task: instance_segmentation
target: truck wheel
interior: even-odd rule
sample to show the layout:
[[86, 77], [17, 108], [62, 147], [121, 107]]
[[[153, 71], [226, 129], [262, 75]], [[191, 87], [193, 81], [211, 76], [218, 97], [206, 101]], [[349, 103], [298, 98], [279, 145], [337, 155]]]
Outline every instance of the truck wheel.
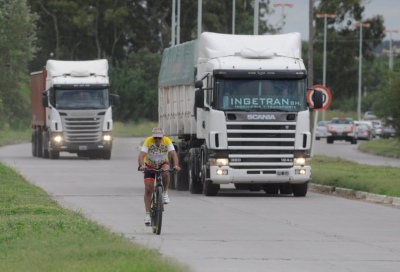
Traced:
[[280, 184], [279, 188], [280, 192], [281, 195], [290, 194], [292, 194], [293, 193], [291, 184], [289, 183], [283, 183], [285, 184]]
[[38, 128], [40, 127], [36, 128], [36, 147], [37, 157], [42, 157], [42, 132], [40, 128]]
[[295, 197], [302, 197], [306, 196], [308, 189], [308, 182], [306, 182], [302, 184], [292, 184], [292, 188], [293, 194]]
[[42, 135], [42, 157], [46, 159], [47, 158], [49, 158], [48, 143], [48, 136], [47, 132], [43, 132]]
[[269, 184], [265, 184], [262, 186], [264, 191], [265, 191], [266, 194], [275, 195], [277, 195], [279, 191], [279, 184], [273, 183]]
[[327, 137], [327, 144], [333, 144], [334, 141], [333, 138], [329, 137]]
[[235, 183], [234, 185], [237, 190], [248, 190], [249, 188], [248, 184], [240, 183]]
[[[171, 190], [175, 190], [175, 178], [176, 172], [174, 171], [172, 172], [170, 172], [170, 178], [169, 189]], [[170, 169], [173, 169], [173, 163], [172, 158], [169, 154], [168, 157]], [[175, 148], [176, 151], [176, 146], [174, 146]]]
[[220, 185], [218, 184], [213, 184], [211, 180], [207, 180], [204, 182], [204, 186], [203, 191], [205, 196], [216, 196], [220, 188]]
[[188, 172], [189, 190], [192, 194], [201, 194], [203, 189], [202, 185], [199, 181], [198, 179], [198, 175], [196, 169], [196, 158], [198, 153], [195, 148], [191, 148], [189, 152]]
[[31, 137], [32, 152], [32, 156], [34, 157], [37, 157], [36, 142], [36, 130], [34, 130], [33, 132], [32, 130]]
[[355, 136], [353, 139], [352, 137], [351, 144], [357, 144], [357, 139]]
[[103, 154], [103, 159], [108, 160], [112, 159], [111, 158], [111, 150], [104, 150], [102, 156]]
[[175, 173], [174, 177], [175, 189], [178, 191], [184, 191], [188, 190], [188, 175], [187, 170], [188, 172], [188, 165], [186, 161], [185, 163], [185, 157], [186, 155], [184, 151], [181, 147], [181, 143], [178, 143], [177, 148], [177, 152], [181, 166], [181, 170], [179, 172]]
[[50, 159], [59, 159], [59, 151], [53, 151], [53, 150], [49, 152]]

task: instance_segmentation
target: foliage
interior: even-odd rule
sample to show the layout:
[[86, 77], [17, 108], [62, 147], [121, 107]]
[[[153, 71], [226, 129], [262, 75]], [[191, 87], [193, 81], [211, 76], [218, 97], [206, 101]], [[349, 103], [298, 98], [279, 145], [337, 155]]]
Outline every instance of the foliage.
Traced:
[[[373, 105], [373, 109], [380, 117], [384, 118], [386, 124], [391, 123], [397, 131], [400, 131], [400, 91], [399, 93], [400, 85], [400, 72], [389, 72], [386, 76], [382, 78], [381, 86], [381, 90], [377, 96], [375, 101]], [[400, 135], [398, 132], [397, 136], [400, 140]]]
[[13, 1], [0, 1], [0, 58], [1, 62], [0, 67], [0, 128], [9, 125], [13, 127], [18, 127], [23, 123], [26, 125], [29, 114], [29, 97], [26, 92], [21, 92], [20, 89], [29, 82], [26, 69], [29, 62], [33, 57], [36, 51], [35, 43], [36, 39], [36, 29], [34, 23], [38, 17], [34, 14], [32, 14], [25, 0], [15, 0]]
[[[383, 17], [379, 15], [369, 18], [365, 18], [364, 13], [365, 8], [362, 6], [363, 0], [352, 0], [348, 1], [338, 0], [321, 0], [315, 10], [314, 14], [322, 13], [335, 14], [337, 18], [327, 19], [326, 85], [330, 90], [334, 98], [330, 107], [333, 109], [352, 110], [356, 109], [358, 98], [358, 84], [359, 62], [358, 58], [359, 54], [360, 33], [359, 28], [354, 25], [357, 22], [369, 23], [371, 27], [363, 27], [362, 51], [363, 63], [362, 86], [368, 86], [370, 90], [380, 83], [368, 76], [365, 68], [367, 60], [372, 63], [374, 60], [373, 50], [377, 45], [381, 43], [384, 37], [384, 24]], [[319, 19], [315, 17], [316, 22], [314, 52], [314, 80], [315, 84], [322, 84], [323, 72], [323, 51], [324, 29], [324, 18]], [[363, 111], [368, 110], [363, 106]]]

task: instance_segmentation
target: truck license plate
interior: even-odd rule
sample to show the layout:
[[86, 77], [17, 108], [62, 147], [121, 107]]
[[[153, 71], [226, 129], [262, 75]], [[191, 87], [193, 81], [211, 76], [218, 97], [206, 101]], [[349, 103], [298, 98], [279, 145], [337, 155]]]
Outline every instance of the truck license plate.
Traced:
[[87, 150], [87, 146], [79, 146], [79, 150]]

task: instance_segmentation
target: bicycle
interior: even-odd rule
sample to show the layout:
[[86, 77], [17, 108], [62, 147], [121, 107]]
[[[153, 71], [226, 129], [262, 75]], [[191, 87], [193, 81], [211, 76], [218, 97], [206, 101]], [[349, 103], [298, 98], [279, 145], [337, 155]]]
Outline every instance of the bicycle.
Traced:
[[175, 170], [173, 169], [147, 169], [147, 168], [143, 171], [146, 172], [155, 173], [155, 186], [154, 191], [152, 195], [151, 202], [150, 214], [151, 220], [151, 226], [154, 234], [155, 233], [160, 236], [162, 224], [162, 214], [164, 210], [163, 192], [164, 190], [162, 180], [162, 173], [165, 172], [172, 172]]

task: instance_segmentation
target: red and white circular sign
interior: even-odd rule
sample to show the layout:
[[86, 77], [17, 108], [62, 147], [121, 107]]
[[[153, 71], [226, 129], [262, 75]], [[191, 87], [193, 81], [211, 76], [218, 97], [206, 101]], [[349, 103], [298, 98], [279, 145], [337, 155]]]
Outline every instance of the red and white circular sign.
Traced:
[[330, 91], [325, 86], [321, 85], [313, 85], [309, 91], [308, 89], [307, 96], [307, 101], [309, 104], [310, 108], [314, 108], [314, 102], [312, 99], [312, 95], [313, 97], [314, 90], [318, 90], [322, 92], [323, 94], [323, 107], [315, 110], [324, 110], [329, 107], [330, 103], [331, 105], [332, 97]]

